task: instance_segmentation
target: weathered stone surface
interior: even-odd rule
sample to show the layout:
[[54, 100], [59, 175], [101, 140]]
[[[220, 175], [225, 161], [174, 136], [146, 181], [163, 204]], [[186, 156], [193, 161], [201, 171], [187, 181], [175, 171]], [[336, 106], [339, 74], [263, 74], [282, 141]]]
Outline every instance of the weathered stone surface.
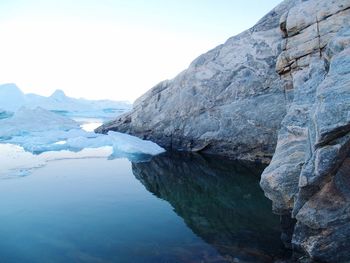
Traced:
[[[291, 9], [283, 25], [288, 43], [294, 43], [293, 47], [284, 51], [278, 59], [276, 67], [282, 78], [291, 79], [293, 83], [294, 98], [283, 121], [279, 132], [276, 150], [271, 163], [265, 170], [261, 179], [261, 185], [265, 192], [266, 196], [273, 200], [273, 206], [275, 211], [281, 214], [291, 213], [297, 220], [292, 242], [296, 248], [305, 251], [310, 258], [326, 262], [347, 262], [350, 258], [350, 204], [349, 200], [350, 188], [350, 168], [349, 164], [350, 148], [350, 14], [349, 9], [350, 1], [314, 1], [310, 0]], [[314, 35], [315, 22], [322, 33], [320, 40], [320, 46], [309, 47]], [[299, 10], [308, 6], [315, 8], [311, 10], [304, 10], [303, 17], [298, 17], [294, 9]], [[299, 64], [300, 56], [303, 56], [303, 64]], [[321, 19], [311, 20], [316, 15]], [[309, 17], [305, 17], [305, 11]]]
[[143, 138], [150, 139], [167, 148], [190, 151], [200, 151], [228, 156], [239, 159], [269, 161], [273, 153], [277, 137], [277, 131], [286, 112], [287, 97], [284, 88], [284, 82], [275, 71], [276, 58], [281, 51], [282, 38], [279, 28], [280, 16], [288, 10], [296, 1], [290, 0], [284, 2], [268, 14], [251, 29], [246, 31], [239, 35], [229, 39], [226, 43], [217, 47], [193, 61], [189, 68], [172, 80], [162, 82], [144, 95], [135, 102], [133, 111], [98, 129], [98, 133], [110, 130], [116, 130], [133, 134]]
[[172, 80], [163, 81], [135, 102], [133, 111], [101, 127], [98, 131], [118, 130], [152, 140], [167, 148], [190, 151], [200, 151], [230, 156], [239, 159], [264, 161], [268, 162], [275, 151], [271, 162], [262, 175], [261, 184], [266, 196], [272, 200], [274, 212], [284, 215], [291, 214], [297, 221], [292, 240], [293, 245], [313, 259], [325, 262], [350, 262], [350, 256], [350, 198], [350, 0], [286, 0], [250, 29], [196, 59], [189, 68]]
[[313, 259], [325, 262], [349, 262], [350, 232], [350, 158], [347, 158], [337, 172], [335, 176], [331, 178], [331, 181], [325, 184], [320, 191], [319, 191], [307, 201], [305, 205], [301, 208], [296, 217], [298, 221], [294, 233], [293, 241], [295, 245], [307, 251], [311, 255]]
[[261, 186], [265, 191], [266, 196], [274, 201], [274, 210], [279, 213], [283, 213], [292, 209], [294, 205], [294, 197], [298, 191], [299, 175], [307, 157], [309, 149], [309, 142], [312, 131], [309, 130], [310, 122], [310, 117], [316, 98], [316, 88], [323, 80], [325, 72], [325, 62], [318, 57], [315, 57], [309, 68], [297, 71], [293, 74], [294, 86], [294, 99], [289, 109], [287, 114], [282, 122], [282, 126], [278, 136], [278, 141], [275, 153], [270, 164], [265, 170], [262, 176]]
[[[301, 68], [309, 65], [309, 63], [305, 63], [305, 57], [309, 57], [318, 52], [320, 54], [324, 48], [336, 34], [340, 30], [350, 24], [350, 2], [347, 0], [320, 1], [315, 1], [308, 0], [296, 5], [288, 11], [281, 17], [280, 26], [283, 35], [286, 39], [285, 43], [284, 50], [279, 56], [277, 60], [276, 67], [277, 72], [284, 73], [297, 68]], [[304, 64], [299, 64], [299, 60], [303, 59]]]

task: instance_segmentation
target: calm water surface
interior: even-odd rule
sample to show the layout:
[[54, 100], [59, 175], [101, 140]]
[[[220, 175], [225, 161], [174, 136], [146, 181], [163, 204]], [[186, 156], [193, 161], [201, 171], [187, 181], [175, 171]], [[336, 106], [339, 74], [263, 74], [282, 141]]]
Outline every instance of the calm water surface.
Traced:
[[108, 160], [104, 158], [93, 158], [51, 161], [45, 166], [32, 172], [29, 176], [0, 179], [0, 262], [135, 262], [270, 262], [279, 258], [282, 253], [280, 239], [279, 218], [271, 214], [271, 204], [264, 196], [258, 184], [262, 167], [234, 162], [205, 156], [167, 153], [154, 158], [150, 162], [132, 163], [125, 159]]

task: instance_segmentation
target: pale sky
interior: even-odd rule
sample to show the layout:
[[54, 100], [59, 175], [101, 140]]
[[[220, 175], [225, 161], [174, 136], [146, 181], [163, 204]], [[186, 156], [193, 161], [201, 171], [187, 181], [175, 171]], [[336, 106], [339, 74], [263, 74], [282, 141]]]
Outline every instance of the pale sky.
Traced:
[[252, 26], [264, 15], [280, 2], [279, 0], [130, 0], [0, 0], [0, 83], [15, 83], [26, 93], [35, 93], [47, 96], [57, 89], [63, 89], [68, 96], [95, 99], [134, 100], [162, 80], [173, 78], [186, 67], [199, 55], [226, 41], [230, 37]]

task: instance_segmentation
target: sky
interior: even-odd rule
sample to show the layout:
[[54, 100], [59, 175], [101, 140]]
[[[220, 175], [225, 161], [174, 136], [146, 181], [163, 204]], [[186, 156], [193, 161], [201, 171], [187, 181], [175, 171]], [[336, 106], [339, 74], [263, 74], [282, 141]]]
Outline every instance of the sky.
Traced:
[[0, 83], [15, 83], [26, 93], [35, 93], [47, 96], [60, 88], [68, 95], [76, 98], [126, 100], [131, 102], [161, 81], [172, 78], [185, 69], [199, 55], [225, 42], [228, 38], [249, 28], [281, 1], [278, 0], [117, 0], [0, 0]]

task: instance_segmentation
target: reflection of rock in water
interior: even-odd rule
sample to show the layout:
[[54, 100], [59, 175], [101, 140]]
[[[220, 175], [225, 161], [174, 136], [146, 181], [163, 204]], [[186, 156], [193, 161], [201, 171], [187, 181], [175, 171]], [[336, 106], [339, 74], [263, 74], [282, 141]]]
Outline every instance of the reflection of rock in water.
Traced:
[[214, 246], [225, 258], [230, 259], [236, 258], [244, 261], [269, 262], [281, 252], [280, 234], [278, 217], [271, 214], [271, 204], [264, 196], [259, 186], [259, 176], [264, 168], [253, 164], [239, 163], [206, 156], [183, 154], [167, 153], [152, 159], [153, 160], [146, 163], [133, 163], [132, 167], [135, 177], [141, 181], [147, 189], [158, 197], [167, 201], [173, 206], [176, 213], [184, 219], [186, 223], [194, 232], [208, 243]]

